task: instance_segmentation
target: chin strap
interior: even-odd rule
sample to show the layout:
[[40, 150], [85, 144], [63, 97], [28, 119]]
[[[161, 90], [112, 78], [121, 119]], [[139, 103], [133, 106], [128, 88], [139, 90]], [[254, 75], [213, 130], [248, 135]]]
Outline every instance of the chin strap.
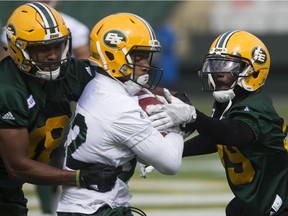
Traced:
[[232, 105], [232, 100], [229, 100], [229, 102], [222, 114], [219, 119], [221, 120], [226, 112], [229, 110]]
[[60, 74], [60, 68], [59, 66], [56, 70], [52, 71], [43, 71], [38, 67], [37, 66], [38, 70], [35, 74], [35, 77], [46, 80], [50, 81], [51, 80], [56, 80], [57, 78]]
[[230, 90], [220, 91], [215, 91], [213, 92], [213, 96], [216, 101], [220, 103], [224, 103], [228, 102], [228, 104], [222, 114], [220, 118], [219, 119], [221, 120], [226, 112], [229, 110], [232, 105], [232, 100], [235, 96], [235, 94], [233, 90], [234, 89], [228, 89]]
[[235, 94], [233, 90], [234, 89], [230, 89], [228, 90], [218, 91], [214, 91], [213, 94], [214, 99], [218, 102], [221, 103], [225, 103], [232, 100], [235, 96]]
[[139, 92], [143, 87], [144, 86], [145, 86], [149, 79], [149, 75], [148, 74], [144, 74], [144, 75], [139, 76], [136, 81], [134, 81], [130, 79], [128, 81], [124, 82], [124, 86], [128, 93], [133, 96]]
[[142, 87], [133, 81], [131, 80], [127, 80], [129, 81], [124, 82], [124, 86], [127, 91], [129, 94], [129, 95], [133, 96], [139, 92], [140, 90], [141, 92]]

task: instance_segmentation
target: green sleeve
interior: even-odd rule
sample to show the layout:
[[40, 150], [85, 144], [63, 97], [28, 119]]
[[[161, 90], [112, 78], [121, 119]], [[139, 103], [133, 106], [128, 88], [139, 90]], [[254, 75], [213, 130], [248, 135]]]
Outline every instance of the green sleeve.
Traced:
[[29, 119], [28, 112], [28, 105], [24, 95], [17, 89], [14, 88], [7, 84], [7, 85], [3, 86], [2, 84], [2, 88], [0, 91], [0, 96], [1, 100], [0, 105], [0, 127], [5, 128], [10, 128], [27, 127]]

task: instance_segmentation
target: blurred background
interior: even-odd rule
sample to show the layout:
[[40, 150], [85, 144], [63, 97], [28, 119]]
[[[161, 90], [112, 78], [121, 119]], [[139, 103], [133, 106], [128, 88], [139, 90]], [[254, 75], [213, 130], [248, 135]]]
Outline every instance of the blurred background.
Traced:
[[[60, 11], [70, 15], [86, 25], [91, 30], [95, 23], [104, 17], [112, 13], [121, 12], [131, 12], [139, 15], [146, 19], [152, 26], [162, 44], [164, 50], [163, 55], [159, 60], [160, 64], [166, 69], [166, 73], [164, 74], [163, 83], [171, 87], [188, 92], [194, 93], [198, 96], [204, 96], [208, 93], [202, 93], [201, 88], [201, 83], [198, 77], [198, 71], [201, 67], [201, 63], [211, 44], [218, 35], [226, 31], [237, 29], [249, 31], [259, 37], [267, 46], [271, 56], [271, 70], [266, 85], [271, 93], [284, 94], [288, 76], [288, 63], [287, 58], [288, 42], [288, 26], [286, 21], [288, 18], [288, 1], [238, 1], [234, 0], [222, 1], [139, 1], [57, 1], [55, 8]], [[26, 1], [0, 1], [0, 20], [1, 26], [4, 26], [9, 16], [14, 9]]]
[[[288, 1], [239, 1], [233, 0], [221, 1], [130, 1], [59, 1], [55, 7], [59, 11], [63, 12], [86, 24], [90, 31], [95, 23], [109, 14], [119, 12], [129, 12], [137, 14], [146, 19], [154, 29], [163, 47], [163, 55], [157, 59], [159, 63], [165, 70], [164, 76], [161, 85], [169, 88], [186, 92], [195, 106], [206, 114], [210, 113], [213, 98], [210, 93], [201, 92], [201, 80], [197, 76], [205, 55], [214, 39], [220, 34], [227, 31], [236, 29], [249, 31], [257, 36], [266, 44], [271, 56], [271, 69], [265, 87], [273, 99], [276, 110], [288, 121], [288, 93], [287, 89], [288, 79]], [[149, 175], [147, 179], [140, 178], [138, 170], [129, 184], [133, 195], [131, 204], [144, 210], [150, 215], [156, 216], [165, 215], [191, 215], [220, 216], [224, 215], [224, 209], [227, 202], [233, 197], [226, 183], [224, 171], [216, 154], [183, 159], [182, 168], [176, 176], [164, 176], [154, 172]], [[0, 1], [0, 23], [1, 27], [5, 25], [8, 18], [14, 9], [27, 1]], [[32, 185], [25, 185], [31, 211], [31, 215], [39, 215], [39, 204]]]

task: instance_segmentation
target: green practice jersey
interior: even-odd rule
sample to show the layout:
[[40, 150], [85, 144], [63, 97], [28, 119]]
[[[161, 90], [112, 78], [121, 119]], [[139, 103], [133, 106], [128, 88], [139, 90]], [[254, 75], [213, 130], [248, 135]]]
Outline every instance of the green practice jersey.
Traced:
[[[51, 81], [47, 82], [42, 86], [35, 82], [35, 78], [21, 72], [16, 66], [11, 58], [6, 58], [0, 62], [0, 128], [27, 128], [29, 133], [29, 158], [45, 163], [48, 162], [50, 154], [59, 144], [64, 134], [64, 129], [71, 115], [70, 102], [78, 100], [85, 86], [95, 75], [94, 70], [90, 70], [89, 63], [75, 59], [72, 59], [67, 73], [64, 78], [56, 81]], [[13, 185], [13, 181], [9, 178], [3, 163], [0, 157], [0, 185]]]
[[[254, 215], [261, 216], [268, 215], [272, 212], [279, 210], [275, 215], [283, 209], [288, 207], [288, 165], [287, 144], [285, 138], [287, 134], [285, 121], [279, 117], [274, 108], [271, 99], [260, 90], [251, 94], [245, 98], [237, 102], [224, 114], [224, 118], [227, 118], [241, 121], [247, 124], [253, 131], [255, 138], [254, 142], [249, 145], [239, 146], [238, 147], [232, 146], [218, 145], [218, 152], [226, 172], [227, 179], [230, 187], [233, 192], [245, 205], [245, 215], [253, 216]], [[215, 110], [213, 117], [217, 117], [217, 110]]]

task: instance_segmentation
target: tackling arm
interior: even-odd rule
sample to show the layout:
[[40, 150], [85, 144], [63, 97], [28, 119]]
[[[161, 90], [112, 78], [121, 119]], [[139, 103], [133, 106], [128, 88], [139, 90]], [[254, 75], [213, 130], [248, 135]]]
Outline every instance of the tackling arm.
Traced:
[[213, 153], [217, 151], [217, 146], [216, 148], [217, 143], [203, 136], [199, 135], [198, 135], [186, 141], [185, 142], [184, 144], [183, 157], [199, 155], [208, 154]]
[[41, 184], [48, 185], [65, 185], [82, 187], [101, 192], [105, 192], [110, 190], [114, 187], [117, 177], [117, 171], [115, 167], [109, 166], [102, 164], [95, 164], [82, 170], [74, 171], [64, 170], [53, 167], [30, 159], [28, 156], [29, 136], [26, 128], [6, 128], [8, 129], [0, 128], [0, 153], [2, 161], [3, 161], [9, 176], [13, 179], [18, 179], [24, 182], [41, 185]]
[[235, 146], [246, 145], [254, 141], [254, 135], [251, 129], [243, 122], [229, 119], [220, 120], [213, 118], [207, 116], [197, 110], [197, 118], [195, 122], [187, 125], [194, 131], [195, 127], [199, 134], [199, 135], [188, 140], [184, 143], [183, 157], [189, 156], [206, 154], [213, 153], [217, 151], [217, 144], [221, 144], [229, 146]]
[[231, 119], [223, 119], [221, 120], [209, 117], [202, 113], [197, 110], [197, 118], [194, 124], [195, 128], [197, 129], [198, 133], [207, 138], [214, 141], [216, 143], [225, 145], [230, 146], [235, 146], [246, 145], [250, 143], [255, 139], [254, 134], [252, 130], [248, 125], [243, 122]]
[[39, 162], [32, 160], [28, 158], [28, 152], [29, 140], [28, 133], [26, 128], [6, 129], [1, 128], [0, 131], [0, 149], [1, 157], [4, 163], [8, 173], [11, 178], [23, 180], [23, 181], [35, 184], [43, 184], [60, 185], [64, 184], [74, 186], [76, 182], [75, 172], [61, 170]]

